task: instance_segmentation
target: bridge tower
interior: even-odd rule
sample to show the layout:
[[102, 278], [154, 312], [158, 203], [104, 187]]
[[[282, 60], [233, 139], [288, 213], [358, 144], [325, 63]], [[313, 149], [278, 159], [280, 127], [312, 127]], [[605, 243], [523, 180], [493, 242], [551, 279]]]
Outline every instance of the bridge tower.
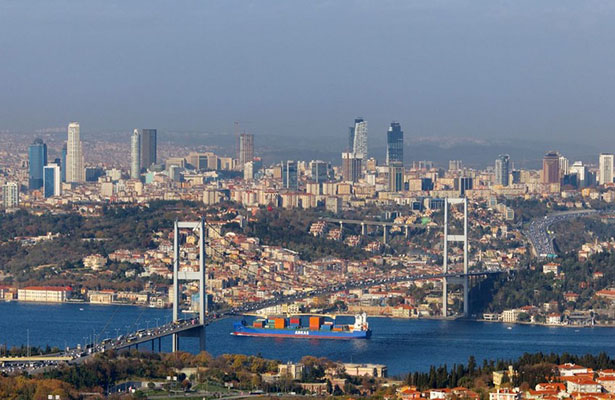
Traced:
[[[448, 274], [448, 242], [463, 242], [463, 261], [464, 269], [462, 278], [463, 290], [463, 298], [464, 316], [469, 316], [469, 305], [468, 292], [469, 288], [468, 275], [468, 238], [467, 234], [468, 230], [467, 217], [467, 198], [444, 198], [444, 235], [443, 258], [443, 275]], [[463, 222], [463, 234], [448, 234], [448, 213], [449, 205], [456, 205], [463, 204], [464, 221]], [[447, 318], [448, 314], [447, 306], [448, 304], [448, 294], [447, 289], [448, 283], [448, 279], [445, 275], [442, 282], [443, 288], [443, 294], [442, 315]]]
[[[205, 329], [208, 304], [206, 289], [205, 241], [205, 229], [204, 219], [197, 222], [189, 222], [175, 221], [174, 226], [173, 288], [173, 323], [179, 319], [179, 307], [181, 298], [179, 285], [181, 281], [199, 281], [199, 323], [195, 328], [188, 331], [172, 335], [172, 351], [175, 352], [179, 350], [179, 335], [184, 336], [199, 337], [199, 346], [201, 351], [205, 351]], [[179, 271], [180, 261], [180, 242], [179, 237], [180, 229], [191, 229], [194, 233], [198, 233], [199, 253], [199, 271]]]

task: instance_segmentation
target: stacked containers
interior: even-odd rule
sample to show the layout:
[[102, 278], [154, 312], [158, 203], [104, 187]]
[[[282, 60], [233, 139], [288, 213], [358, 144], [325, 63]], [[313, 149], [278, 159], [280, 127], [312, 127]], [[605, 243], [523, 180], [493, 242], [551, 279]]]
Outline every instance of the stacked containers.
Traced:
[[256, 320], [253, 322], [253, 326], [257, 328], [263, 328], [265, 323], [265, 321], [263, 320]]
[[271, 319], [268, 319], [267, 322], [266, 327], [270, 329], [274, 329], [275, 327], [275, 320]]
[[322, 325], [322, 317], [312, 316], [309, 319], [309, 329], [312, 330], [319, 330], [321, 325]]
[[284, 329], [286, 326], [286, 319], [284, 318], [275, 318], [274, 323], [275, 330], [276, 329]]

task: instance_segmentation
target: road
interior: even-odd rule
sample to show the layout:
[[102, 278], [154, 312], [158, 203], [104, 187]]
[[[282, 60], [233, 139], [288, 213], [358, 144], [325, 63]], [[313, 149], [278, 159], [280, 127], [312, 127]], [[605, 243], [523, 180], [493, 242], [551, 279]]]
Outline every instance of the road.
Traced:
[[529, 240], [533, 247], [534, 255], [543, 258], [556, 254], [553, 243], [553, 236], [548, 232], [548, 228], [555, 223], [570, 219], [591, 215], [600, 214], [611, 214], [615, 211], [579, 210], [571, 210], [573, 211], [556, 212], [543, 217], [536, 218], [529, 223], [528, 227], [524, 233]]

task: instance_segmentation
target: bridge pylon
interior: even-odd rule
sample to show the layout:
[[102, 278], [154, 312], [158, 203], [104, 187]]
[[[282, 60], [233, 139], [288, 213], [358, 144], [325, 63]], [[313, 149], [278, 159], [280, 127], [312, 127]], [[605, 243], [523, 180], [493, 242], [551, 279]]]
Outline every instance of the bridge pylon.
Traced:
[[[205, 227], [204, 220], [196, 222], [175, 221], [174, 226], [173, 288], [173, 323], [179, 320], [179, 308], [181, 300], [180, 288], [179, 287], [181, 281], [199, 281], [199, 325], [193, 330], [185, 332], [180, 336], [195, 336], [199, 337], [199, 345], [200, 351], [205, 351], [205, 331], [206, 317], [208, 309], [208, 302], [206, 288], [205, 237]], [[180, 271], [180, 242], [179, 237], [180, 229], [191, 229], [194, 233], [198, 233], [199, 253], [199, 271]], [[172, 334], [172, 351], [175, 352], [179, 350], [179, 334]]]
[[[463, 282], [463, 313], [466, 318], [469, 314], [469, 300], [468, 296], [469, 292], [468, 271], [468, 233], [467, 198], [444, 198], [444, 234], [443, 257], [443, 274], [448, 274], [448, 242], [463, 242], [463, 256], [464, 270], [462, 278]], [[464, 221], [463, 224], [463, 234], [461, 235], [448, 233], [448, 214], [449, 204], [454, 205], [463, 204]], [[448, 278], [445, 276], [442, 281], [443, 290], [442, 307], [442, 313], [443, 317], [448, 317]]]

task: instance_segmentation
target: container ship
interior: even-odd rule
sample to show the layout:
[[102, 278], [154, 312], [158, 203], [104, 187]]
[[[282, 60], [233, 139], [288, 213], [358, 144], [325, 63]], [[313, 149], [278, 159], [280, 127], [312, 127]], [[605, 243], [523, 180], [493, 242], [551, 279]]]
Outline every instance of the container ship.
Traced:
[[327, 321], [324, 317], [316, 316], [310, 316], [308, 326], [302, 326], [300, 317], [280, 318], [256, 319], [251, 325], [247, 324], [245, 320], [235, 323], [232, 335], [241, 336], [250, 336], [296, 338], [333, 339], [353, 339], [368, 338], [372, 335], [367, 320], [367, 315], [363, 313], [355, 316], [355, 320], [353, 324], [336, 324], [335, 320], [331, 321]]

